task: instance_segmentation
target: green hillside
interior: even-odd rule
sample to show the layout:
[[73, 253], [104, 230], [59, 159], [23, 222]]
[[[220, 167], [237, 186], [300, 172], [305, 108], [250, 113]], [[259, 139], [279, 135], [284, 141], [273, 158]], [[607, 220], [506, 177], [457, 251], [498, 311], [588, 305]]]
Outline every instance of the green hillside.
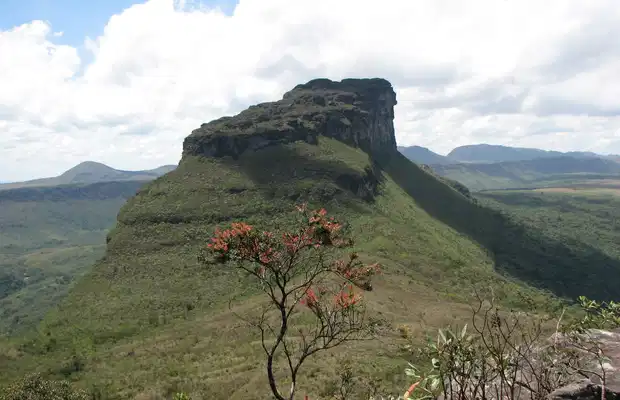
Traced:
[[531, 160], [491, 163], [481, 163], [441, 165], [432, 165], [432, 169], [439, 175], [458, 181], [474, 191], [513, 188], [527, 188], [551, 186], [586, 181], [592, 179], [600, 179], [611, 178], [620, 176], [620, 164], [614, 161], [601, 158], [583, 158], [567, 156], [544, 158]]
[[72, 283], [90, 269], [93, 263], [105, 253], [105, 235], [114, 225], [118, 211], [124, 202], [135, 193], [144, 181], [103, 183], [81, 186], [77, 185], [39, 188], [28, 188], [0, 191], [0, 333], [16, 334], [35, 326], [50, 308], [54, 307], [66, 294]]
[[392, 122], [395, 95], [388, 81], [376, 79], [335, 82], [320, 80], [296, 87], [279, 102], [256, 105], [235, 117], [218, 119], [197, 129], [185, 141], [183, 159], [176, 170], [148, 184], [120, 210], [117, 225], [109, 235], [106, 255], [71, 291], [67, 299], [45, 319], [37, 334], [27, 339], [0, 364], [0, 376], [7, 380], [33, 370], [67, 378], [107, 399], [160, 398], [182, 389], [197, 399], [264, 399], [267, 392], [260, 347], [254, 332], [233, 314], [252, 313], [257, 300], [254, 289], [225, 266], [200, 264], [197, 257], [216, 227], [239, 219], [260, 227], [277, 229], [288, 224], [293, 205], [305, 200], [350, 223], [360, 257], [382, 263], [384, 271], [364, 297], [381, 333], [379, 340], [357, 343], [311, 360], [305, 367], [299, 387], [313, 399], [319, 398], [320, 389], [333, 379], [343, 354], [350, 359], [361, 376], [378, 378], [386, 391], [401, 390], [406, 382], [402, 372], [410, 355], [401, 348], [407, 341], [397, 327], [406, 324], [417, 338], [428, 328], [442, 326], [467, 317], [472, 287], [493, 288], [496, 297], [509, 306], [550, 309], [558, 305], [553, 296], [605, 298], [615, 296], [620, 279], [620, 263], [616, 257], [586, 246], [575, 250], [545, 232], [526, 226], [476, 202], [397, 153]]

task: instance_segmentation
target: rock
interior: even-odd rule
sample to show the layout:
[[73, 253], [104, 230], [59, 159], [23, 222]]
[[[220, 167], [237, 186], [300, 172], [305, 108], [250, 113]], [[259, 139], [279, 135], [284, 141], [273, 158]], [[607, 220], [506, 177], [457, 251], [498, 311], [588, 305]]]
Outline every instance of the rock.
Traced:
[[375, 155], [396, 152], [396, 144], [393, 123], [396, 96], [391, 84], [387, 80], [376, 78], [371, 79], [347, 79], [337, 82], [326, 79], [317, 79], [298, 86], [285, 94], [282, 100], [252, 106], [233, 117], [224, 117], [204, 124], [184, 140], [183, 156], [230, 157], [237, 159], [244, 151], [256, 150], [269, 146], [300, 141], [316, 144], [321, 136], [331, 137]]
[[[587, 369], [596, 373], [588, 374], [590, 379], [596, 384], [600, 384], [600, 378], [603, 374], [603, 368], [605, 375], [606, 387], [611, 391], [620, 393], [620, 329], [606, 330], [593, 329], [588, 331], [582, 335], [587, 342], [596, 343], [606, 358], [606, 361], [601, 365], [592, 354], [579, 349], [577, 350], [584, 354], [583, 360], [590, 360], [587, 365]], [[571, 346], [570, 342], [565, 338], [563, 334], [556, 334], [551, 337], [551, 341], [561, 346]], [[594, 345], [589, 346], [594, 349]]]
[[[567, 385], [554, 391], [547, 396], [547, 400], [602, 400], [602, 389], [601, 385], [595, 384], [588, 379], [584, 379], [584, 380]], [[606, 389], [605, 392], [605, 400], [616, 400], [620, 398], [619, 394], [613, 391]]]
[[[519, 363], [520, 368], [515, 375], [517, 381], [527, 383], [534, 391], [544, 389], [538, 393], [531, 392], [524, 386], [520, 386], [512, 398], [520, 400], [530, 399], [565, 400], [620, 400], [620, 329], [612, 330], [597, 330], [593, 329], [580, 334], [567, 335], [562, 333], [557, 333], [553, 335], [539, 346], [532, 347], [525, 357], [528, 361]], [[549, 368], [549, 356], [556, 361], [559, 370], [566, 374], [557, 382], [561, 386], [554, 390], [550, 393], [546, 392], [548, 385], [551, 381], [543, 381], [541, 385], [537, 381], [542, 368]], [[457, 381], [447, 382], [447, 386], [452, 388], [455, 393], [465, 392], [466, 400], [478, 398], [473, 391], [473, 387], [478, 387], [474, 378], [462, 391]], [[499, 378], [486, 383], [488, 400], [500, 400], [495, 394], [503, 387], [507, 388], [506, 384]], [[580, 373], [570, 370], [578, 365], [571, 363], [571, 368], [562, 367], [563, 360], [579, 360]], [[605, 359], [599, 358], [596, 354], [600, 350]], [[600, 378], [605, 376], [604, 385]], [[605, 387], [605, 397], [601, 396]], [[538, 364], [545, 359], [545, 364]], [[443, 395], [437, 398], [443, 400]], [[564, 359], [562, 354], [569, 357]]]

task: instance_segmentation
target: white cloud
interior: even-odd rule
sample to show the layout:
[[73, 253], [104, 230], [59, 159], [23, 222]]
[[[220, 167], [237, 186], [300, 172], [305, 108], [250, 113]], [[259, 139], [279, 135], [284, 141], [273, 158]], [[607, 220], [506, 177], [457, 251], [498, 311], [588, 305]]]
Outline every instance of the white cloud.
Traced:
[[174, 0], [153, 0], [133, 6], [110, 18], [101, 37], [84, 39], [90, 62], [86, 65], [75, 47], [57, 44], [58, 36], [47, 23], [37, 21], [0, 32], [0, 180], [18, 180], [60, 173], [80, 161], [95, 160], [123, 169], [149, 168], [178, 161], [183, 138], [205, 121], [235, 113], [255, 102], [275, 100], [295, 85], [317, 77], [384, 77], [394, 84], [399, 100], [396, 112], [397, 139], [401, 145], [419, 144], [444, 153], [459, 145], [482, 142], [539, 147], [562, 150], [592, 150], [602, 152], [620, 152], [620, 76], [620, 49], [615, 42], [620, 33], [620, 9], [614, 0], [467, 0], [385, 0], [378, 2], [351, 0], [241, 0], [231, 17], [221, 11]]

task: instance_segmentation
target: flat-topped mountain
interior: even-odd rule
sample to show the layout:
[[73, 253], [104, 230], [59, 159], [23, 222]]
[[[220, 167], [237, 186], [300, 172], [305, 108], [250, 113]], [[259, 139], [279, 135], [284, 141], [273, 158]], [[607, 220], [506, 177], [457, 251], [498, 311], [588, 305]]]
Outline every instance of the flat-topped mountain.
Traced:
[[[115, 228], [108, 234], [106, 255], [74, 286], [66, 300], [44, 320], [30, 353], [22, 354], [20, 365], [35, 365], [46, 372], [70, 363], [65, 370], [78, 386], [97, 387], [102, 398], [165, 398], [173, 391], [185, 391], [193, 398], [226, 399], [232, 398], [263, 399], [267, 391], [259, 337], [237, 317], [257, 312], [256, 288], [234, 272], [230, 265], [205, 265], [197, 260], [216, 228], [241, 220], [262, 229], [277, 230], [292, 223], [294, 205], [307, 201], [310, 208], [324, 207], [349, 227], [355, 240], [355, 249], [361, 260], [381, 263], [383, 272], [373, 283], [373, 290], [364, 294], [369, 318], [375, 321], [383, 339], [334, 350], [333, 355], [313, 359], [298, 384], [299, 391], [316, 399], [341, 367], [341, 355], [362, 371], [376, 374], [395, 391], [410, 384], [402, 373], [404, 339], [397, 326], [435, 328], [469, 317], [470, 292], [475, 285], [493, 289], [496, 296], [512, 307], [550, 307], [555, 295], [571, 298], [582, 294], [597, 298], [616, 293], [620, 278], [620, 262], [595, 250], [581, 253], [537, 231], [525, 228], [492, 209], [483, 207], [454, 186], [419, 167], [397, 151], [393, 125], [395, 94], [389, 82], [382, 79], [348, 79], [338, 82], [320, 79], [295, 87], [278, 101], [256, 105], [234, 116], [222, 118], [202, 125], [185, 139], [182, 159], [177, 169], [143, 186], [120, 210]], [[7, 379], [23, 372], [0, 364], [0, 378]]]
[[396, 104], [396, 95], [390, 83], [383, 79], [346, 79], [340, 82], [335, 82], [325, 79], [317, 79], [296, 87], [284, 95], [282, 100], [255, 105], [233, 117], [224, 117], [206, 124], [195, 130], [184, 141], [183, 154], [218, 157], [229, 156], [236, 158], [246, 151], [254, 151], [275, 145], [304, 141], [311, 144], [317, 144], [319, 135], [333, 138], [371, 153], [391, 152], [397, 149], [392, 121], [394, 116], [393, 108]]
[[176, 165], [166, 165], [151, 170], [131, 171], [118, 170], [97, 162], [87, 161], [79, 164], [56, 177], [38, 179], [22, 182], [8, 183], [0, 184], [0, 190], [30, 187], [43, 187], [78, 184], [86, 184], [102, 182], [123, 181], [146, 181], [154, 179], [175, 169]]

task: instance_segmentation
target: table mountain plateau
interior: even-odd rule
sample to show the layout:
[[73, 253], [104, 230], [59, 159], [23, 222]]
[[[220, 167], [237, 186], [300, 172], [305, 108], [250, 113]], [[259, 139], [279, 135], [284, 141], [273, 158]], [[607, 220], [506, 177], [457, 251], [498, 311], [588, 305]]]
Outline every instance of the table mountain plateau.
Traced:
[[[96, 387], [113, 399], [162, 395], [181, 389], [197, 398], [262, 398], [266, 388], [261, 351], [253, 331], [234, 315], [252, 311], [256, 293], [229, 266], [205, 266], [196, 259], [216, 227], [241, 219], [262, 229], [287, 226], [295, 203], [307, 202], [347, 221], [356, 239], [356, 248], [361, 258], [382, 263], [384, 273], [373, 283], [374, 290], [364, 295], [371, 315], [381, 326], [381, 339], [344, 348], [309, 362], [300, 387], [314, 399], [339, 366], [339, 355], [346, 355], [364, 374], [378, 376], [399, 390], [404, 386], [402, 345], [406, 343], [396, 327], [406, 324], [418, 332], [468, 318], [469, 293], [474, 286], [493, 289], [497, 298], [514, 307], [548, 307], [556, 297], [572, 298], [583, 295], [599, 298], [617, 294], [620, 271], [618, 261], [596, 251], [577, 254], [566, 246], [471, 200], [466, 194], [411, 162], [397, 151], [393, 123], [396, 95], [390, 83], [382, 79], [348, 79], [338, 82], [320, 78], [295, 87], [277, 101], [255, 105], [236, 115], [205, 123], [185, 138], [182, 159], [177, 169], [143, 186], [121, 209], [115, 228], [108, 234], [106, 254], [87, 276], [78, 282], [63, 303], [43, 321], [39, 335], [27, 347], [21, 364], [60, 375], [60, 365], [79, 358], [80, 368], [61, 369], [83, 387]], [[38, 350], [47, 354], [42, 360], [35, 355]]]

